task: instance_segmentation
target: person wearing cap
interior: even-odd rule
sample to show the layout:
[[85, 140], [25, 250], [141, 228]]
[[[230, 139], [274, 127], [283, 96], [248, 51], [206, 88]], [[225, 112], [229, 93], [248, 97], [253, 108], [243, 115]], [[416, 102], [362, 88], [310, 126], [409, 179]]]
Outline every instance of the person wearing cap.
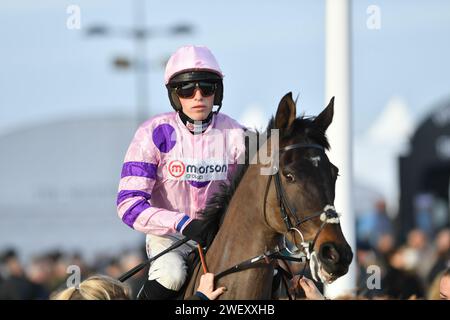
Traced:
[[[230, 183], [245, 154], [244, 132], [245, 128], [232, 118], [219, 111], [222, 105], [223, 95], [223, 74], [216, 59], [206, 46], [189, 46], [180, 47], [168, 60], [165, 71], [165, 82], [170, 103], [174, 111], [156, 115], [146, 121], [138, 128], [125, 156], [117, 199], [117, 211], [122, 221], [130, 227], [146, 234], [146, 248], [149, 259], [179, 240], [188, 237], [189, 241], [152, 262], [148, 274], [148, 279], [141, 289], [138, 298], [154, 300], [174, 298], [185, 282], [187, 274], [186, 257], [198, 244], [205, 246], [210, 239], [211, 231], [208, 223], [202, 220], [201, 212], [213, 194], [219, 191], [221, 182]], [[212, 106], [219, 106], [214, 112]]]

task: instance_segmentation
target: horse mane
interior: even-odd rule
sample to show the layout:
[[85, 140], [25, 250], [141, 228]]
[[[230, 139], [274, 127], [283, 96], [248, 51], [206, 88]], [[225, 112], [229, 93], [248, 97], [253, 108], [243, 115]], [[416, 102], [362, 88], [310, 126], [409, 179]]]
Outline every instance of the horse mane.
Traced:
[[[250, 155], [248, 144], [249, 140], [246, 138], [245, 145], [246, 143], [245, 154], [245, 160], [244, 164], [238, 164], [237, 169], [232, 179], [229, 184], [222, 182], [219, 185], [219, 191], [213, 194], [207, 203], [204, 209], [200, 211], [200, 216], [202, 216], [208, 231], [206, 245], [208, 247], [210, 246], [222, 223], [229, 204], [236, 190], [249, 166], [249, 161], [254, 154]], [[258, 140], [259, 140], [260, 135], [256, 129], [255, 134]], [[243, 129], [247, 132], [249, 130]]]
[[[206, 246], [210, 246], [222, 223], [229, 204], [234, 194], [249, 166], [249, 161], [255, 154], [249, 154], [248, 139], [246, 140], [245, 164], [238, 164], [238, 168], [230, 184], [222, 182], [219, 186], [219, 191], [214, 194], [208, 201], [204, 209], [200, 211], [200, 215], [202, 216], [208, 231]], [[289, 139], [298, 135], [306, 135], [308, 138], [321, 145], [328, 151], [330, 146], [324, 131], [320, 130], [314, 123], [315, 117], [306, 117], [303, 115], [294, 120], [293, 125], [287, 130], [280, 130], [280, 140]], [[275, 120], [273, 116], [269, 122], [263, 136], [259, 131], [255, 129], [255, 133], [259, 145], [263, 145], [264, 141], [259, 142], [263, 138], [269, 138], [271, 133], [271, 129], [275, 129]]]

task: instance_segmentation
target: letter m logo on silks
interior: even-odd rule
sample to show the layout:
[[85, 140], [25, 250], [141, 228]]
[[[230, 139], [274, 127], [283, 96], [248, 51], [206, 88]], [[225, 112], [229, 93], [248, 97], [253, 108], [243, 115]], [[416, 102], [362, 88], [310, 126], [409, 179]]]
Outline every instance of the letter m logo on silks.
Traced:
[[169, 178], [171, 177], [175, 178], [179, 178], [183, 176], [185, 172], [185, 166], [183, 162], [178, 160], [173, 160], [169, 162], [168, 167]]
[[187, 159], [179, 159], [168, 161], [165, 169], [167, 170], [167, 176], [169, 180], [184, 180], [204, 182], [204, 181], [223, 180], [227, 180], [228, 164], [222, 159]]

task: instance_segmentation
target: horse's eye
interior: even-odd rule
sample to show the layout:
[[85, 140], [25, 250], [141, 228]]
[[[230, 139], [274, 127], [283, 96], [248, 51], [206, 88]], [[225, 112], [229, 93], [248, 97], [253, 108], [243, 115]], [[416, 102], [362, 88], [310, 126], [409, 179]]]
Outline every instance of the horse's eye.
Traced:
[[286, 178], [287, 182], [293, 183], [294, 181], [295, 183], [295, 178], [293, 174], [292, 173], [288, 173], [287, 175], [286, 173]]

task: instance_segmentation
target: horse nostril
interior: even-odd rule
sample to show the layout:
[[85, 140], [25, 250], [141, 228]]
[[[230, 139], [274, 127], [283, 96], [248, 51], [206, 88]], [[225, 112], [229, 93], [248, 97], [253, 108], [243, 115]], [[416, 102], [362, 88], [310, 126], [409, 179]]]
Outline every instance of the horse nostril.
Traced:
[[334, 245], [330, 244], [324, 244], [321, 249], [321, 254], [323, 258], [333, 264], [337, 264], [339, 262], [340, 256]]

